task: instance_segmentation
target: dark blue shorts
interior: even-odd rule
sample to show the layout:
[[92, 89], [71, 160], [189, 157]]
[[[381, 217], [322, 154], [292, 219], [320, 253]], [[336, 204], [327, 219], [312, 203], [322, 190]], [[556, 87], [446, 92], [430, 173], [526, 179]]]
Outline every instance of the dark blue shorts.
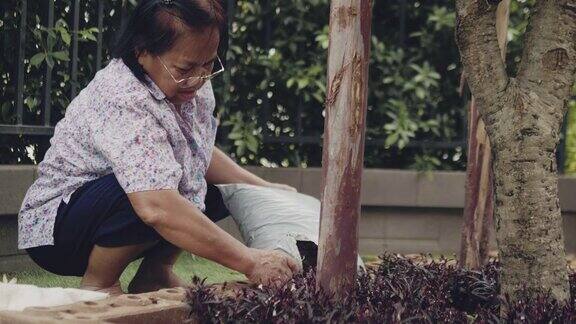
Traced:
[[[67, 205], [63, 200], [58, 209], [54, 229], [54, 245], [36, 247], [27, 249], [28, 255], [40, 266], [44, 269], [60, 275], [83, 276], [87, 268], [89, 257], [94, 245], [105, 247], [117, 247], [147, 243], [160, 242], [163, 238], [152, 228], [145, 224], [135, 212], [126, 194], [119, 184], [113, 173], [85, 184], [74, 192]], [[205, 213], [211, 220], [215, 222], [228, 216], [229, 212], [224, 205], [220, 192], [214, 185], [209, 185], [205, 201], [206, 205]]]

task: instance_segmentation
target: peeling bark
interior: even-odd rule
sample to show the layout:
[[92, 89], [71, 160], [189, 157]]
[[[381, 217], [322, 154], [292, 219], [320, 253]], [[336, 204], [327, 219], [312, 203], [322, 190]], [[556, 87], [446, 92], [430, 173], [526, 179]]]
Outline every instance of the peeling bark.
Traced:
[[369, 57], [371, 8], [369, 0], [354, 1], [350, 0], [336, 0], [331, 2], [328, 68], [325, 129], [324, 136], [322, 201], [318, 258], [318, 286], [340, 297], [353, 288], [356, 279], [358, 244], [358, 222], [360, 214], [360, 194], [363, 163]]
[[[468, 137], [466, 191], [459, 262], [460, 266], [469, 269], [478, 269], [488, 262], [489, 243], [492, 232], [493, 222], [493, 198], [494, 194], [493, 185], [492, 159], [490, 143], [484, 124], [480, 117], [474, 97], [473, 96], [469, 106], [468, 119]], [[504, 0], [498, 6], [496, 14], [496, 28], [501, 57], [505, 60], [510, 0]], [[462, 83], [466, 82], [464, 77]]]
[[524, 286], [529, 293], [549, 292], [560, 301], [570, 298], [558, 195], [558, 181], [555, 155], [570, 89], [574, 82], [576, 69], [576, 0], [540, 0], [536, 4], [528, 26], [519, 72], [515, 79], [506, 74], [503, 61], [498, 55], [498, 46], [494, 24], [496, 7], [485, 0], [457, 0], [457, 24], [456, 37], [465, 71], [472, 92], [478, 103], [478, 112], [485, 123], [492, 147], [494, 159], [495, 195], [495, 215], [496, 231], [502, 267], [501, 278], [501, 292], [515, 298]]
[[459, 266], [468, 269], [478, 270], [488, 261], [489, 243], [493, 217], [493, 180], [491, 150], [489, 141], [484, 125], [479, 116], [474, 98], [471, 99], [469, 113], [469, 122], [468, 153], [465, 202], [459, 260]]

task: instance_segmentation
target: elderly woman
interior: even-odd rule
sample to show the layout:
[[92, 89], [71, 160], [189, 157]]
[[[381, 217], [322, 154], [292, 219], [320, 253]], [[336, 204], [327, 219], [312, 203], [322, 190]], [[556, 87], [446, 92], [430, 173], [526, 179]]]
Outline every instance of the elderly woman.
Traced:
[[26, 250], [32, 259], [44, 269], [60, 275], [82, 276], [81, 286], [85, 289], [121, 294], [119, 277], [129, 263], [137, 258], [144, 258], [128, 289], [132, 294], [184, 284], [173, 272], [173, 266], [182, 250], [210, 259], [245, 274], [250, 280], [259, 283], [278, 283], [286, 280], [299, 270], [296, 262], [280, 252], [259, 250], [248, 248], [215, 225], [215, 221], [227, 215], [214, 184], [243, 183], [292, 189], [286, 185], [269, 183], [241, 168], [214, 146], [217, 123], [213, 115], [215, 104], [210, 79], [224, 70], [217, 52], [221, 31], [225, 25], [223, 9], [218, 0], [140, 0], [117, 44], [112, 60], [71, 103], [64, 118], [56, 125], [50, 148], [38, 168], [38, 178], [27, 192], [19, 216], [19, 247]]

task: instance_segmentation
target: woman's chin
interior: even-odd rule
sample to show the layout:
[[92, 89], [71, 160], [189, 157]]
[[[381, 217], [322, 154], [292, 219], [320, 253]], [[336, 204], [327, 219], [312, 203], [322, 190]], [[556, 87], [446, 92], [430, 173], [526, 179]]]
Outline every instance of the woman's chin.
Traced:
[[192, 99], [196, 96], [196, 91], [191, 91], [189, 92], [182, 92], [178, 94], [178, 99], [183, 101], [182, 102], [182, 103], [186, 102]]
[[171, 102], [176, 105], [184, 104], [184, 103], [189, 101], [193, 99], [196, 95], [196, 91], [192, 91], [190, 92], [180, 92], [170, 99]]

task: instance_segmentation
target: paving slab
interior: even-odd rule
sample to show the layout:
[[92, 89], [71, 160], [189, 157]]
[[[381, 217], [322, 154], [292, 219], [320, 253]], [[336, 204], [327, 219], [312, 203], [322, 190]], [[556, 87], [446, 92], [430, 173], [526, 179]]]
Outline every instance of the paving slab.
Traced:
[[[170, 288], [142, 294], [126, 294], [97, 301], [89, 301], [54, 307], [29, 307], [20, 312], [14, 311], [0, 311], [0, 324], [34, 324], [39, 323], [43, 324], [70, 323], [111, 323], [134, 324], [165, 324], [198, 323], [195, 319], [190, 317], [190, 309], [186, 301], [186, 288]], [[242, 281], [208, 285], [215, 293], [221, 296], [236, 296], [240, 290], [254, 285]]]

